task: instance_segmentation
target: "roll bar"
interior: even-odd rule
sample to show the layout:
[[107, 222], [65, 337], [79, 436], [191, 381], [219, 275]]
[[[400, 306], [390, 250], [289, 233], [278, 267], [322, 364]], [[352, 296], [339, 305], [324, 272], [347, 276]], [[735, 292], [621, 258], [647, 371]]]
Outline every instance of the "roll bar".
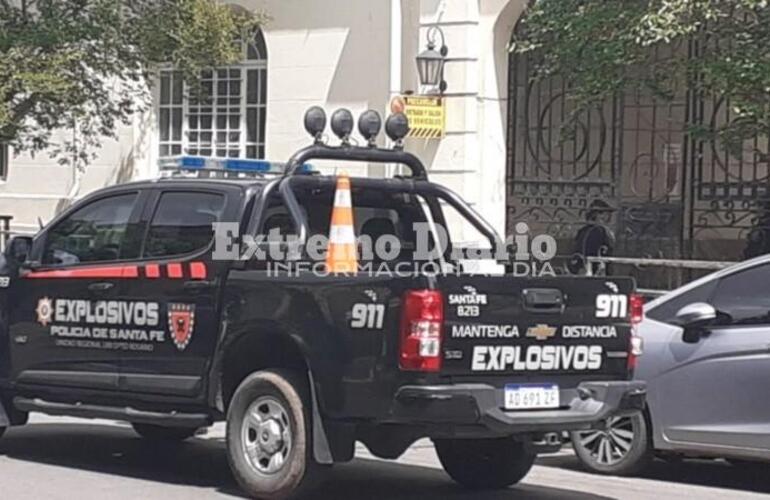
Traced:
[[312, 160], [324, 160], [357, 161], [371, 163], [384, 163], [403, 164], [411, 170], [412, 178], [427, 180], [427, 171], [419, 158], [401, 149], [388, 149], [373, 147], [363, 147], [344, 144], [340, 146], [333, 146], [317, 143], [297, 151], [288, 161], [285, 171], [284, 176], [291, 176], [299, 173], [303, 165]]
[[[505, 245], [490, 224], [481, 217], [468, 203], [455, 193], [443, 186], [429, 182], [426, 168], [418, 157], [402, 149], [400, 139], [394, 149], [387, 149], [371, 146], [364, 147], [350, 145], [345, 138], [340, 146], [330, 146], [320, 142], [320, 132], [316, 135], [316, 143], [299, 150], [288, 161], [282, 178], [277, 181], [277, 188], [296, 227], [299, 245], [304, 245], [307, 241], [309, 230], [307, 219], [293, 190], [295, 184], [321, 184], [334, 182], [333, 179], [307, 175], [307, 171], [303, 167], [313, 160], [337, 160], [343, 162], [356, 161], [370, 163], [384, 163], [405, 165], [411, 172], [411, 177], [404, 178], [382, 179], [356, 178], [355, 187], [366, 187], [385, 191], [434, 196], [442, 199], [464, 217], [488, 240], [495, 251]], [[276, 183], [270, 183], [265, 190], [271, 192], [276, 187]], [[263, 205], [266, 206], [269, 193], [263, 191]]]

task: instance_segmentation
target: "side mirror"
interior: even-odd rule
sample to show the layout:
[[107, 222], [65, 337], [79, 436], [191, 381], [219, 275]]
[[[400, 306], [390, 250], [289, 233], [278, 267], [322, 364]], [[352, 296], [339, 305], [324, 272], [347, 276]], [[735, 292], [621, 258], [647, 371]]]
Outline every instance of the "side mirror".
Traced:
[[694, 343], [699, 341], [703, 333], [703, 328], [715, 322], [719, 314], [712, 305], [702, 302], [696, 302], [688, 305], [679, 310], [676, 315], [676, 321], [673, 322], [684, 329], [683, 340], [688, 343]]
[[10, 240], [6, 249], [5, 254], [8, 261], [16, 265], [22, 265], [27, 259], [31, 250], [33, 238], [28, 236], [17, 236]]

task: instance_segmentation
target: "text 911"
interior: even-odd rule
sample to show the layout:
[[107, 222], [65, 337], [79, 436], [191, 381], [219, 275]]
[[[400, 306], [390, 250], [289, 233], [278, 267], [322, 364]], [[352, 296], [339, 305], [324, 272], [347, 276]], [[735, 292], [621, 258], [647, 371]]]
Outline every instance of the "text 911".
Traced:
[[596, 318], [624, 318], [627, 316], [628, 300], [627, 295], [615, 294], [599, 294], [596, 298]]

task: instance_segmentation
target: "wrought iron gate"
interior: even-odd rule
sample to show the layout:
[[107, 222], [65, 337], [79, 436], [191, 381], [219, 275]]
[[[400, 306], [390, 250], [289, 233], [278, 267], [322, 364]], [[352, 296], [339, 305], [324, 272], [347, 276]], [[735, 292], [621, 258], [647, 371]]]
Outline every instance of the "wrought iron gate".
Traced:
[[[697, 139], [687, 132], [695, 125], [714, 127], [731, 120], [729, 104], [716, 97], [702, 95], [693, 88], [683, 88], [673, 99], [663, 101], [639, 92], [620, 95], [567, 123], [571, 111], [569, 102], [564, 97], [568, 82], [557, 76], [539, 82], [532, 79], [538, 55], [511, 55], [509, 66], [509, 91], [507, 181], [507, 230], [511, 235], [519, 222], [526, 222], [533, 233], [546, 232], [556, 237], [567, 268], [576, 272], [580, 266], [580, 255], [594, 254], [652, 258], [734, 260], [753, 254], [770, 252], [770, 173], [766, 162], [767, 140], [756, 139], [746, 144], [743, 153], [729, 153], [716, 141]], [[672, 287], [692, 276], [649, 270], [636, 274], [640, 282], [649, 286]], [[707, 44], [693, 41], [683, 46], [659, 49], [654, 57], [696, 57]]]

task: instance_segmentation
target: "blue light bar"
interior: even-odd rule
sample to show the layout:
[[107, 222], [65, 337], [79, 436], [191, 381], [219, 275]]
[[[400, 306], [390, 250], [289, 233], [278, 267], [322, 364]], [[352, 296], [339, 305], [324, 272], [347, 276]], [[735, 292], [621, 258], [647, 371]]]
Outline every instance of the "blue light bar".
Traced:
[[[224, 173], [241, 174], [284, 174], [286, 163], [257, 159], [223, 158], [218, 158], [195, 156], [175, 156], [162, 158], [158, 161], [161, 171], [177, 171], [181, 172], [202, 171], [219, 171]], [[306, 164], [301, 167], [300, 171], [305, 173], [312, 172], [313, 168], [310, 164]]]
[[263, 160], [225, 159], [223, 163], [224, 170], [239, 171], [260, 172], [283, 171], [286, 165], [282, 163], [278, 164]]
[[191, 157], [178, 157], [177, 159], [179, 168], [204, 168], [206, 165], [206, 158], [200, 157]]

